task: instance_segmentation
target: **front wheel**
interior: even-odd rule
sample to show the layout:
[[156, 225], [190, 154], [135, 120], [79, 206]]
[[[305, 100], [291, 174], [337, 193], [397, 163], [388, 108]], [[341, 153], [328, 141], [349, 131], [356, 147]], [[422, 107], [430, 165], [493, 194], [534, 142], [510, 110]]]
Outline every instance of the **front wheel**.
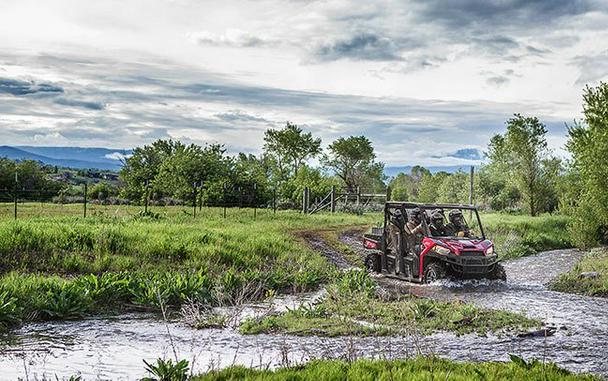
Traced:
[[424, 283], [431, 283], [436, 281], [442, 279], [446, 278], [447, 273], [445, 267], [441, 263], [435, 262], [430, 262], [426, 267], [424, 273]]
[[492, 271], [488, 274], [487, 278], [493, 280], [501, 280], [506, 281], [507, 277], [505, 269], [500, 263], [497, 263]]
[[377, 273], [381, 272], [381, 268], [380, 257], [381, 256], [376, 253], [369, 253], [365, 259], [364, 264], [366, 269], [370, 272], [377, 272]]

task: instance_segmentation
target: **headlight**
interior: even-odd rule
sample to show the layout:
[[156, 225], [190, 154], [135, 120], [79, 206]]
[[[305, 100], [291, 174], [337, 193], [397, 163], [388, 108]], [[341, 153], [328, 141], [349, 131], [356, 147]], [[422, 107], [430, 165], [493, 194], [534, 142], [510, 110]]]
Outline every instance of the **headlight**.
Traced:
[[489, 247], [486, 251], [486, 256], [492, 255], [494, 254], [494, 250], [493, 246], [491, 247]]
[[444, 247], [439, 245], [436, 245], [434, 248], [434, 249], [438, 254], [445, 255], [449, 254], [451, 252], [450, 249]]

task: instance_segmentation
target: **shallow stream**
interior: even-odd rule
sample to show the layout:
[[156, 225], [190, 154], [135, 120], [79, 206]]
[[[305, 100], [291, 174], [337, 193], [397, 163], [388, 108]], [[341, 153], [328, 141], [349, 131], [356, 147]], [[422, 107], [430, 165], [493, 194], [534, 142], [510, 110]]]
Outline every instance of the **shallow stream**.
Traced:
[[[509, 282], [444, 282], [426, 286], [411, 286], [414, 293], [441, 299], [460, 299], [480, 306], [522, 312], [540, 318], [558, 330], [552, 337], [480, 337], [473, 335], [457, 337], [452, 334], [436, 334], [422, 339], [418, 337], [392, 338], [330, 338], [265, 335], [243, 336], [233, 329], [215, 329], [195, 330], [177, 322], [166, 323], [154, 315], [132, 314], [109, 318], [94, 318], [78, 321], [28, 324], [8, 336], [0, 337], [0, 379], [56, 379], [80, 373], [86, 379], [131, 380], [146, 376], [142, 359], [152, 360], [161, 357], [188, 359], [196, 372], [238, 364], [256, 367], [275, 367], [323, 357], [355, 358], [359, 356], [392, 358], [411, 356], [420, 351], [459, 360], [508, 360], [508, 353], [554, 362], [568, 369], [608, 375], [608, 300], [547, 291], [546, 283], [558, 274], [571, 268], [581, 256], [576, 250], [557, 250], [505, 263]], [[284, 297], [276, 300], [276, 308], [294, 307], [303, 301], [315, 299], [319, 294], [308, 294], [304, 298]], [[269, 308], [265, 303], [247, 307], [246, 315]]]

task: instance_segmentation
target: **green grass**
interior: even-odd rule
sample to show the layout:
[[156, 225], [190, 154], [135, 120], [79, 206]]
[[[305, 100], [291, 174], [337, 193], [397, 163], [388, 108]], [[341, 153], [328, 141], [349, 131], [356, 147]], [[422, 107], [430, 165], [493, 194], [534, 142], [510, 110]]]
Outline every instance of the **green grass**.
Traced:
[[[604, 248], [600, 248], [589, 251], [583, 258], [570, 272], [561, 275], [551, 283], [551, 289], [558, 291], [582, 294], [592, 296], [608, 297], [608, 249]], [[589, 273], [591, 272], [597, 273], [597, 277], [581, 277], [581, 273]]]
[[[17, 315], [18, 319], [7, 318], [7, 323], [21, 320], [73, 318], [114, 309], [153, 307], [163, 303], [176, 306], [188, 299], [209, 303], [226, 303], [243, 296], [249, 299], [261, 298], [266, 291], [295, 292], [310, 290], [327, 281], [332, 269], [321, 254], [311, 251], [304, 242], [294, 236], [293, 231], [321, 226], [331, 229], [371, 223], [372, 218], [341, 214], [305, 216], [293, 211], [272, 212], [260, 210], [255, 220], [251, 210], [229, 209], [227, 219], [222, 218], [221, 208], [206, 209], [195, 217], [184, 214], [181, 208], [164, 208], [164, 213], [154, 217], [138, 217], [139, 208], [129, 207], [130, 217], [32, 217], [14, 222], [9, 216], [0, 221], [0, 294], [7, 303], [7, 316]], [[0, 322], [3, 307], [0, 302]]]
[[249, 319], [240, 326], [240, 331], [245, 334], [274, 333], [284, 333], [296, 335], [338, 336], [353, 335], [363, 336], [429, 334], [439, 331], [450, 331], [459, 334], [475, 333], [484, 335], [490, 332], [496, 333], [517, 332], [540, 326], [540, 321], [528, 318], [520, 314], [480, 308], [459, 302], [442, 302], [408, 295], [404, 295], [396, 300], [382, 300], [374, 294], [375, 282], [362, 271], [349, 271], [337, 277], [334, 284], [329, 286], [327, 295], [317, 304], [304, 305], [281, 314]]
[[560, 368], [553, 364], [544, 364], [538, 361], [524, 361], [517, 357], [511, 362], [486, 362], [482, 363], [458, 362], [430, 357], [420, 357], [415, 359], [397, 360], [368, 360], [362, 359], [352, 362], [336, 360], [321, 360], [313, 361], [301, 366], [271, 370], [262, 370], [233, 366], [223, 370], [213, 371], [194, 377], [195, 381], [256, 380], [272, 381], [287, 380], [309, 381], [328, 380], [332, 381], [355, 380], [405, 380], [416, 381], [439, 380], [461, 381], [478, 380], [492, 381], [499, 380], [556, 380], [570, 381], [579, 380], [600, 380], [595, 376], [583, 374], [574, 374]]
[[498, 255], [505, 260], [534, 254], [541, 251], [556, 249], [569, 248], [574, 246], [567, 229], [570, 218], [562, 215], [551, 215], [547, 214], [535, 217], [497, 213], [481, 213], [481, 217], [486, 236], [494, 241]]

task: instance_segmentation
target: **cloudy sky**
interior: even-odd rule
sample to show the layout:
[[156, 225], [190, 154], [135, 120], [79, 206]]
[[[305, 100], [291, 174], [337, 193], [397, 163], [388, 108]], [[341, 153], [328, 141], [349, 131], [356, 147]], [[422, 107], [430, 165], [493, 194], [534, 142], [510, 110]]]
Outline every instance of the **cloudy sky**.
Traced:
[[163, 0], [96, 1], [60, 0], [0, 0], [0, 145], [45, 145], [131, 148], [163, 137], [198, 143], [221, 142], [232, 152], [260, 152], [264, 129], [281, 127], [288, 119], [321, 137], [326, 145], [339, 136], [366, 134], [375, 145], [379, 158], [390, 166], [414, 164], [435, 165], [467, 164], [468, 160], [454, 157], [456, 151], [468, 148], [484, 149], [491, 135], [503, 131], [505, 119], [517, 112], [540, 117], [548, 126], [550, 146], [562, 154], [567, 122], [580, 118], [582, 88], [608, 78], [608, 6], [605, 1], [445, 0], [325, 1], [288, 0], [225, 1]]

